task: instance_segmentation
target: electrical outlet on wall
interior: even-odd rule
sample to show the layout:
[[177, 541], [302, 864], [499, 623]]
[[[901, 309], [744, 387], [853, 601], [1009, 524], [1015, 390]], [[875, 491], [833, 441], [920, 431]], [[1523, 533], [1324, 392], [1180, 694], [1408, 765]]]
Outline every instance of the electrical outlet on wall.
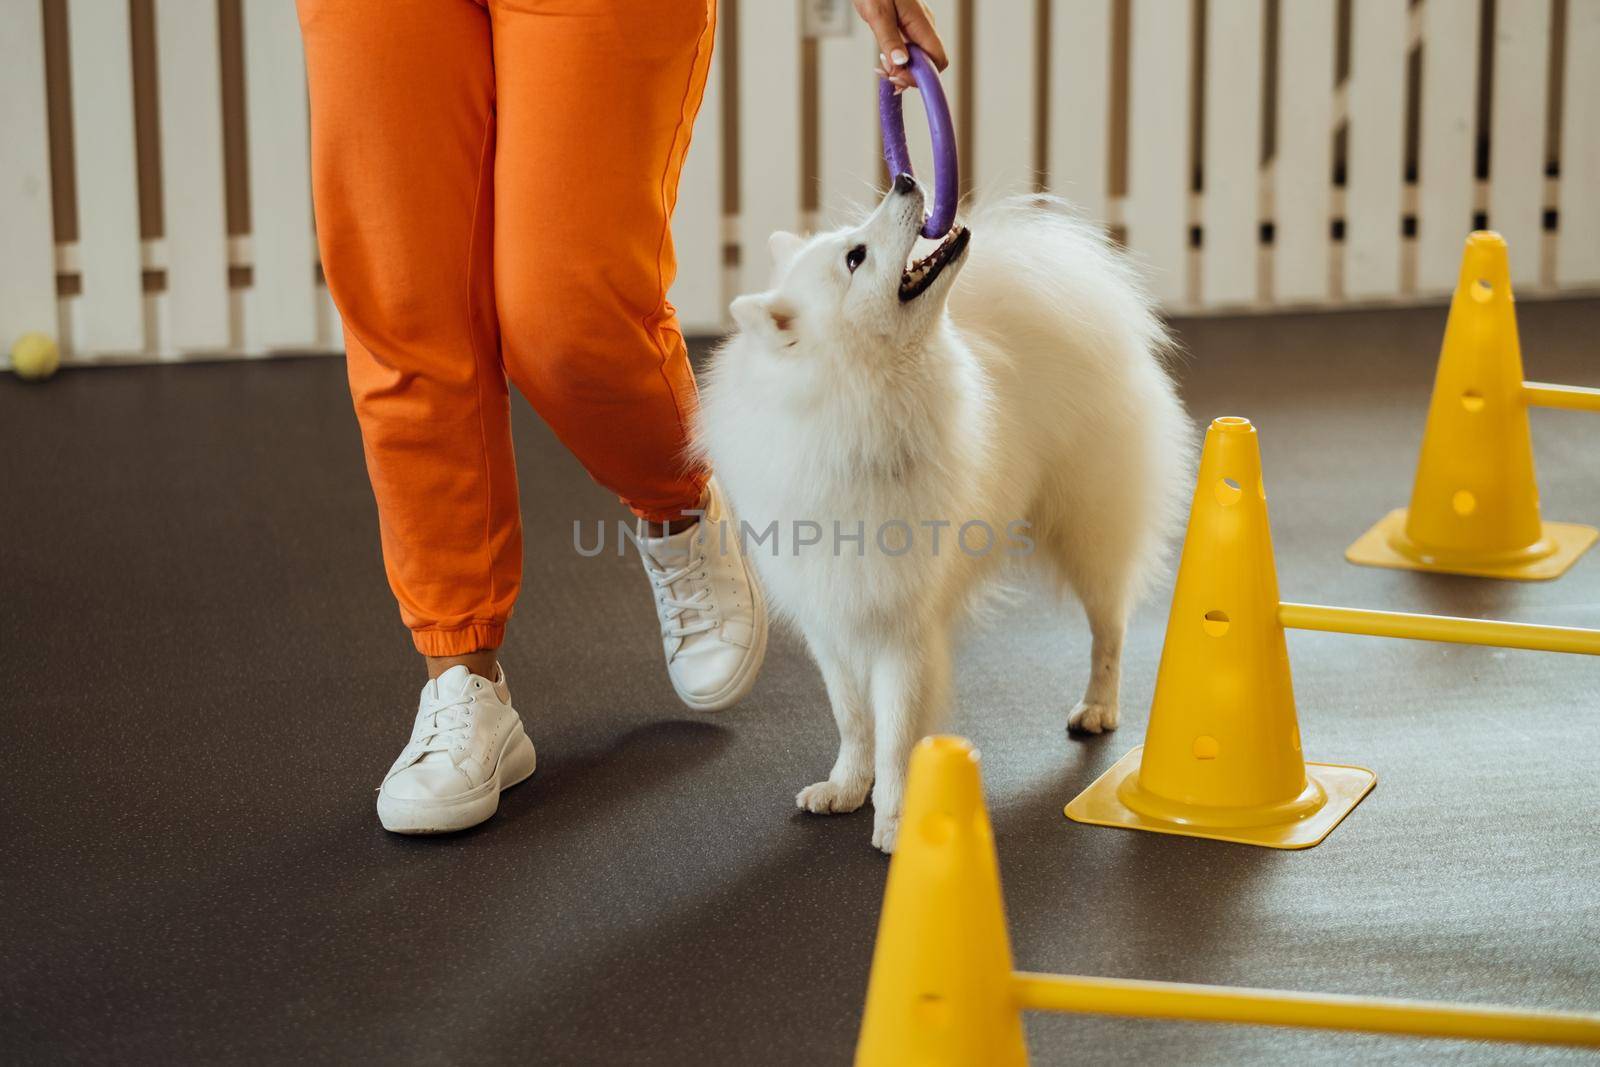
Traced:
[[853, 24], [853, 9], [849, 0], [801, 0], [803, 34], [809, 37], [845, 37], [851, 35]]

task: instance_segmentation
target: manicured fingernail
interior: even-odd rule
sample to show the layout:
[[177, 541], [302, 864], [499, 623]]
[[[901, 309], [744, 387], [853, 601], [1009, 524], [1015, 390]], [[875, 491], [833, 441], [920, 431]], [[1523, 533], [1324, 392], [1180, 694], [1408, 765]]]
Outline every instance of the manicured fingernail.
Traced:
[[887, 56], [880, 52], [879, 57], [880, 64], [884, 66], [888, 66], [889, 65]]
[[893, 61], [898, 65], [904, 65], [908, 62], [909, 58], [908, 54], [903, 50], [895, 50], [892, 54]]

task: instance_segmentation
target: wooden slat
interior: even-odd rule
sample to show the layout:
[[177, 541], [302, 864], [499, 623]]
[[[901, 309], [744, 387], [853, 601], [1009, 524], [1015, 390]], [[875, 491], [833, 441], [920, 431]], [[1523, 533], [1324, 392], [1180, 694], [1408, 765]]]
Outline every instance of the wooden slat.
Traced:
[[822, 37], [817, 40], [818, 85], [818, 224], [827, 229], [844, 225], [877, 199], [882, 153], [876, 106], [878, 79], [873, 72], [877, 48], [866, 26], [852, 17], [850, 34], [842, 37]]
[[1423, 9], [1420, 151], [1417, 204], [1417, 291], [1421, 294], [1442, 294], [1454, 290], [1464, 241], [1471, 228], [1474, 209], [1474, 130], [1478, 70], [1479, 0], [1428, 0]]
[[[1507, 240], [1513, 285], [1536, 285], [1540, 278], [1548, 66], [1551, 19], [1551, 0], [1501, 0], [1496, 9], [1494, 32], [1494, 71], [1491, 113], [1488, 223]], [[1579, 106], [1592, 109], [1594, 101], [1584, 101]], [[1584, 62], [1595, 62], [1591, 55]]]
[[799, 79], [800, 34], [797, 5], [782, 3], [741, 3], [738, 21], [740, 200], [739, 235], [740, 260], [739, 293], [766, 290], [772, 271], [767, 239], [776, 229], [796, 232], [802, 229], [799, 163], [801, 157]]
[[1188, 218], [1187, 203], [1190, 181], [1189, 144], [1192, 10], [1188, 0], [1132, 0], [1130, 59], [1127, 225], [1129, 247], [1145, 262], [1152, 293], [1164, 304], [1178, 304], [1187, 299]]
[[1280, 303], [1321, 302], [1329, 297], [1333, 114], [1333, 84], [1337, 5], [1321, 0], [1282, 0], [1280, 8], [1275, 156], [1273, 163], [1274, 191], [1273, 298]]
[[253, 288], [247, 334], [252, 349], [307, 349], [316, 345], [315, 256], [309, 178], [309, 132], [303, 56], [294, 5], [274, 2], [242, 4], [253, 263]]
[[1567, 5], [1562, 118], [1559, 232], [1556, 261], [1556, 280], [1559, 285], [1578, 287], [1600, 285], [1600, 157], [1600, 66], [1594, 59], [1600, 55], [1600, 1], [1578, 0]]
[[1201, 302], [1212, 306], [1255, 303], [1259, 294], [1258, 275], [1261, 126], [1263, 14], [1262, 0], [1210, 0], [1205, 28], [1205, 66]]
[[6, 365], [11, 344], [22, 333], [38, 331], [54, 337], [58, 333], [51, 184], [44, 69], [43, 31], [40, 4], [8, 2], [0, 6], [0, 132], [0, 235], [4, 235], [4, 253], [0, 255], [0, 366]]
[[1037, 29], [1036, 0], [981, 1], [974, 23], [974, 40], [969, 43], [969, 62], [973, 63], [974, 123], [972, 134], [971, 187], [986, 198], [1035, 190], [1038, 177], [1035, 165], [1035, 119], [1038, 102], [1036, 49], [1034, 45]]
[[217, 6], [212, 0], [157, 0], [156, 15], [162, 170], [167, 266], [167, 325], [171, 346], [181, 350], [220, 350], [229, 342], [227, 245]]
[[678, 272], [670, 296], [685, 334], [720, 334], [725, 316], [726, 300], [723, 291], [722, 75], [721, 58], [725, 42], [717, 41], [703, 97], [679, 181], [672, 230]]
[[1400, 242], [1402, 193], [1407, 5], [1396, 0], [1353, 0], [1348, 94], [1349, 123], [1345, 234], [1344, 287], [1347, 298], [1391, 297], [1400, 293]]
[[1068, 3], [1057, 0], [1051, 8], [1047, 166], [1047, 186], [1052, 192], [1070, 199], [1089, 217], [1104, 221], [1107, 209], [1110, 98], [1111, 0], [1078, 0]]
[[126, 4], [73, 0], [67, 5], [79, 240], [77, 248], [82, 284], [82, 331], [77, 339], [78, 355], [141, 352], [145, 342], [135, 152], [129, 11]]

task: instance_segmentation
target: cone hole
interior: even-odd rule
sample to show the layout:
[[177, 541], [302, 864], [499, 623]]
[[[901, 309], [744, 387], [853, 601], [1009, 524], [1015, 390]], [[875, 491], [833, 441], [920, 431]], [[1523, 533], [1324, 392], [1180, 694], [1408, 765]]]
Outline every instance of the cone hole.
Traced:
[[1230, 620], [1228, 614], [1220, 610], [1212, 610], [1205, 613], [1202, 623], [1205, 633], [1213, 637], [1221, 637], [1228, 631]]
[[1477, 502], [1474, 494], [1466, 490], [1459, 490], [1453, 494], [1451, 502], [1452, 508], [1458, 516], [1464, 517], [1470, 515], [1476, 510]]
[[1192, 744], [1192, 751], [1195, 758], [1199, 760], [1211, 760], [1216, 759], [1220, 751], [1220, 745], [1214, 737], [1207, 735], [1200, 735], [1195, 738]]
[[1484, 278], [1479, 278], [1470, 288], [1470, 292], [1475, 300], [1479, 302], [1486, 302], [1493, 296], [1494, 290], [1493, 282]]
[[1475, 390], [1469, 389], [1462, 393], [1460, 399], [1461, 404], [1466, 411], [1474, 413], [1481, 411], [1485, 405], [1485, 400], [1481, 393]]
[[1225, 477], [1217, 482], [1215, 489], [1216, 496], [1219, 502], [1225, 506], [1237, 503], [1242, 495], [1242, 491], [1239, 482], [1231, 478]]

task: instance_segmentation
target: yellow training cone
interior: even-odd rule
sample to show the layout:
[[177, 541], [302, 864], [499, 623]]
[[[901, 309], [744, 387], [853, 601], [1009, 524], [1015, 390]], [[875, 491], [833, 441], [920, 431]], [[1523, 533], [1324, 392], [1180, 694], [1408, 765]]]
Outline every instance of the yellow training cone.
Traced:
[[1550, 579], [1564, 573], [1598, 535], [1592, 527], [1541, 521], [1527, 410], [1528, 406], [1505, 243], [1498, 234], [1481, 230], [1468, 237], [1440, 357], [1410, 507], [1391, 512], [1346, 551], [1353, 563], [1514, 579]]
[[1283, 626], [1279, 618], [1279, 595], [1256, 432], [1246, 418], [1215, 419], [1207, 433], [1169, 620], [1145, 744], [1131, 751], [1064, 809], [1074, 821], [1291, 849], [1316, 846], [1373, 787], [1376, 775], [1363, 768], [1303, 761]]
[[982, 797], [977, 753], [965, 739], [941, 736], [922, 740], [913, 751], [897, 846], [890, 864], [862, 1026], [854, 1062], [860, 1067], [1006, 1067], [1028, 1063], [1019, 1007], [1013, 994], [1012, 962], [992, 833]]

